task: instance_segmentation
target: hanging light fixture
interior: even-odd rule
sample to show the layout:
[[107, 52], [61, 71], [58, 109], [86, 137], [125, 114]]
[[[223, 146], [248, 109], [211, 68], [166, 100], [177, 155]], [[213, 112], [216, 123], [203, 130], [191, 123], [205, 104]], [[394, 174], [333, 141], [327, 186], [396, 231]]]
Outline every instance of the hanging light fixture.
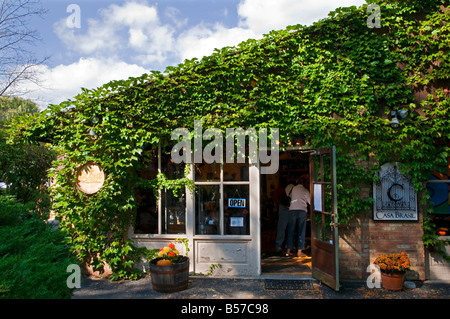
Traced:
[[408, 113], [408, 111], [406, 110], [395, 110], [390, 112], [390, 116], [391, 120], [390, 125], [392, 128], [397, 128], [400, 126], [399, 117], [400, 119], [404, 119], [407, 117]]
[[391, 111], [391, 119], [390, 126], [393, 128], [398, 128], [400, 124], [397, 117], [396, 112], [397, 111]]
[[93, 127], [99, 123], [101, 118], [95, 115], [91, 117], [89, 122], [92, 127], [89, 129], [89, 133], [92, 138], [95, 139], [99, 136], [97, 134], [94, 130]]
[[92, 129], [90, 129], [89, 132], [90, 136], [94, 137], [92, 138], [97, 138], [97, 136], [96, 132]]

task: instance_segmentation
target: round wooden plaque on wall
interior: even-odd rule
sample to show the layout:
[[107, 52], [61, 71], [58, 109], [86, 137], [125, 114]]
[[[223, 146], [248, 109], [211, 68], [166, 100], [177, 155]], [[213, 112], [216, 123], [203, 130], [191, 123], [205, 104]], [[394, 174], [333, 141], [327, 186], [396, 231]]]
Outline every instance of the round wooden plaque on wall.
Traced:
[[79, 190], [87, 194], [93, 194], [99, 191], [104, 184], [105, 176], [103, 171], [101, 167], [94, 163], [86, 163], [77, 170], [76, 181], [76, 185]]

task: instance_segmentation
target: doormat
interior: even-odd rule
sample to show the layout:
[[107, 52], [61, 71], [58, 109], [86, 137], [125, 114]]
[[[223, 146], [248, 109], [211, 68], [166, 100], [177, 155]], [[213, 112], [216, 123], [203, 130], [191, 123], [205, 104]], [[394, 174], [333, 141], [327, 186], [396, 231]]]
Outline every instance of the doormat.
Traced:
[[291, 280], [269, 279], [265, 279], [264, 281], [264, 285], [266, 290], [306, 290], [313, 289], [313, 285], [311, 280]]

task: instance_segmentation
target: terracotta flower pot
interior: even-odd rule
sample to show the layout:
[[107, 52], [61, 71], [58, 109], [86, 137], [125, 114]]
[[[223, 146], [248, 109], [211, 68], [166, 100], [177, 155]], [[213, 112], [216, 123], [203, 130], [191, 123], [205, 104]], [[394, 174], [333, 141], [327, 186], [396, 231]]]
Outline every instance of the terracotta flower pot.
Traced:
[[381, 272], [381, 275], [382, 287], [387, 290], [394, 291], [399, 291], [403, 289], [403, 285], [404, 281], [405, 273], [399, 273], [389, 274]]

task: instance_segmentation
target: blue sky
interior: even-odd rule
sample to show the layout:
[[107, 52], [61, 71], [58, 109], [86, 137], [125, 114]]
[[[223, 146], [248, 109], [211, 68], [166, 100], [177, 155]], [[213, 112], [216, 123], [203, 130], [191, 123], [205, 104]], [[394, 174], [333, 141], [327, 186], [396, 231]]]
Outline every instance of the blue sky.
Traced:
[[94, 88], [112, 80], [126, 79], [131, 76], [138, 76], [151, 70], [163, 71], [167, 66], [180, 64], [185, 58], [201, 57], [212, 53], [215, 48], [235, 45], [250, 38], [260, 38], [269, 31], [282, 29], [289, 25], [298, 24], [307, 25], [326, 17], [329, 12], [337, 8], [364, 4], [365, 0], [158, 0], [41, 0], [43, 6], [49, 12], [41, 18], [35, 18], [31, 22], [39, 32], [42, 39], [34, 49], [38, 57], [49, 57], [45, 64], [39, 68], [41, 83], [40, 87], [30, 83], [24, 83], [22, 88], [31, 91], [25, 97], [37, 102], [42, 108], [51, 103], [56, 104], [73, 97], [80, 92], [81, 87]]

